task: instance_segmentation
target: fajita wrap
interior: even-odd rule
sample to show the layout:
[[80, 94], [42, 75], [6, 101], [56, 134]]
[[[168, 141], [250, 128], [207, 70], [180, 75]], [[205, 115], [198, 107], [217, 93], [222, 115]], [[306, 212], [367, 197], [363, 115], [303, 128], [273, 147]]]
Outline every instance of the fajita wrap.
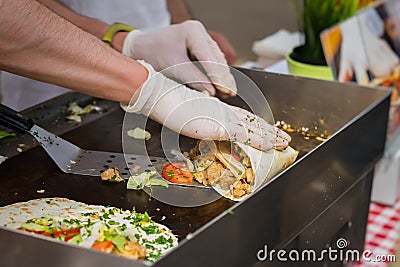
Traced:
[[288, 147], [282, 151], [273, 149], [266, 152], [261, 151], [247, 145], [241, 143], [224, 141], [215, 142], [215, 147], [211, 149], [208, 141], [207, 149], [201, 149], [201, 142], [195, 148], [191, 150], [188, 156], [190, 160], [194, 160], [198, 162], [197, 166], [203, 166], [194, 170], [194, 177], [197, 181], [206, 185], [209, 184], [220, 194], [225, 197], [235, 201], [239, 201], [244, 199], [266, 182], [293, 163], [297, 159], [298, 152], [291, 147]]

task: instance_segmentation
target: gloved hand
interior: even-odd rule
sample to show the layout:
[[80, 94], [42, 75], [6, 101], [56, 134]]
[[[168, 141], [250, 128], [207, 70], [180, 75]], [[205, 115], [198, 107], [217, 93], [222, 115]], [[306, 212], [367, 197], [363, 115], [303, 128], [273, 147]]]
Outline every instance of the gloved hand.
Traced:
[[143, 114], [164, 125], [174, 131], [193, 138], [198, 139], [228, 140], [237, 141], [247, 144], [264, 151], [274, 148], [281, 149], [286, 148], [291, 140], [289, 135], [264, 121], [263, 119], [243, 109], [226, 104], [214, 97], [188, 88], [166, 77], [160, 73], [156, 73], [152, 66], [144, 62], [138, 61], [146, 67], [149, 72], [148, 79], [133, 97], [130, 104], [127, 106], [122, 105], [125, 111]]
[[[200, 91], [207, 90], [211, 95], [215, 95], [215, 89], [210, 80], [220, 92], [225, 95], [234, 96], [237, 90], [235, 81], [230, 71], [224, 56], [218, 46], [208, 34], [201, 22], [189, 20], [179, 24], [175, 24], [168, 27], [147, 32], [136, 30], [129, 33], [125, 39], [122, 50], [123, 54], [137, 60], [144, 60], [153, 66], [157, 71], [161, 71], [170, 78], [178, 79], [185, 84], [190, 82], [190, 86]], [[186, 64], [178, 71], [163, 71], [167, 68], [181, 63], [190, 62], [188, 52], [200, 62], [207, 75], [203, 74], [198, 67], [193, 64]], [[221, 63], [219, 64], [207, 64], [207, 62]]]
[[[351, 80], [354, 74], [358, 83], [365, 85], [369, 83], [369, 78], [367, 72], [369, 70], [375, 78], [380, 77], [386, 77], [390, 75], [390, 71], [400, 62], [397, 56], [385, 41], [379, 38], [379, 36], [372, 32], [366, 23], [368, 20], [366, 16], [360, 18], [360, 24], [355, 17], [347, 21], [341, 26], [342, 36], [341, 59], [339, 77], [339, 81], [347, 81]], [[376, 15], [369, 14], [368, 18], [370, 18]], [[374, 23], [374, 25], [379, 25], [379, 23]]]
[[233, 65], [237, 59], [237, 55], [235, 49], [226, 36], [221, 33], [216, 31], [212, 31], [208, 30], [208, 33], [212, 39], [216, 42], [218, 46], [223, 53], [227, 62], [229, 65]]

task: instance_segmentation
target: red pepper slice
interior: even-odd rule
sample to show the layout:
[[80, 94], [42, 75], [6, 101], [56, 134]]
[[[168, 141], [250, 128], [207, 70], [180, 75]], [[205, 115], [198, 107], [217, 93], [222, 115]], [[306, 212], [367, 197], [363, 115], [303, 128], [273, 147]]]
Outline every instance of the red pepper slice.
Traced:
[[37, 231], [26, 229], [20, 227], [16, 229], [21, 230], [29, 232], [46, 236], [50, 237], [56, 237], [65, 236], [63, 241], [67, 241], [71, 239], [80, 233], [80, 228], [75, 228], [64, 230], [55, 231], [51, 233], [49, 232], [41, 231]]

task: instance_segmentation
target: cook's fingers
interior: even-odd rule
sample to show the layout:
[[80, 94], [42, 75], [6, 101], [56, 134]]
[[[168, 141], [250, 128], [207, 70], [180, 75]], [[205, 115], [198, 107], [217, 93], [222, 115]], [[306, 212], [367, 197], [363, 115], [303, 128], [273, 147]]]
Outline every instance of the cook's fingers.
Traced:
[[193, 63], [189, 63], [190, 59], [187, 57], [183, 57], [179, 59], [176, 59], [177, 63], [174, 68], [168, 68], [163, 71], [163, 74], [172, 79], [177, 79], [184, 84], [197, 90], [201, 92], [207, 91], [209, 95], [215, 95], [215, 87], [211, 83], [208, 77], [200, 71]]
[[237, 90], [236, 83], [231, 73], [228, 65], [212, 62], [199, 61], [205, 70], [208, 76], [213, 83], [217, 90], [226, 95], [231, 96], [236, 96]]
[[217, 44], [209, 35], [203, 25], [200, 22], [192, 21], [190, 22], [194, 27], [190, 29], [196, 29], [197, 34], [192, 34], [191, 38], [187, 39], [187, 47], [190, 52], [201, 64], [207, 75], [219, 91], [230, 96], [236, 95], [237, 90], [236, 83], [224, 56]]
[[[240, 142], [246, 145], [249, 145], [255, 148], [263, 151], [267, 151], [275, 148], [282, 149], [288, 146], [289, 141], [278, 136], [276, 132], [266, 131], [260, 127], [250, 126], [245, 123], [237, 123], [230, 128], [229, 135], [228, 139]], [[239, 119], [236, 121], [240, 121]]]
[[236, 129], [238, 130], [233, 133], [233, 138], [231, 138], [231, 140], [235, 140], [246, 145], [248, 145], [260, 150], [265, 151], [267, 151], [273, 149], [275, 145], [273, 142], [273, 139], [265, 138], [261, 135], [252, 130], [242, 126], [242, 127]]
[[232, 107], [233, 109], [238, 115], [243, 123], [246, 127], [253, 128], [260, 128], [260, 130], [264, 133], [259, 133], [264, 135], [265, 136], [269, 135], [269, 138], [272, 138], [276, 136], [286, 140], [288, 144], [291, 140], [291, 137], [285, 132], [270, 124], [260, 117], [246, 110], [236, 107]]
[[277, 128], [276, 127], [277, 135], [277, 136], [287, 141], [288, 143], [291, 142], [291, 136], [282, 130]]
[[289, 141], [286, 139], [280, 138], [282, 137], [277, 137], [274, 144], [274, 148], [278, 150], [282, 150], [286, 148], [287, 147], [288, 147], [290, 141]]

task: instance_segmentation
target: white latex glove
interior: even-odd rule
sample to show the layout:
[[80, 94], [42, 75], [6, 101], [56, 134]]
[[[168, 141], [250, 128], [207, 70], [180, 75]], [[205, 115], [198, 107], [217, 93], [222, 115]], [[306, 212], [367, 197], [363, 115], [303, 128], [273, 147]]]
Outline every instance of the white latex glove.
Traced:
[[133, 96], [131, 103], [127, 106], [122, 106], [125, 111], [143, 114], [164, 125], [174, 131], [193, 138], [198, 139], [229, 140], [238, 141], [247, 144], [264, 151], [274, 148], [282, 149], [286, 147], [291, 140], [289, 135], [264, 121], [264, 120], [249, 112], [240, 108], [228, 105], [216, 98], [189, 88], [174, 81], [155, 71], [152, 66], [144, 62], [138, 61], [146, 67], [149, 72], [148, 79], [142, 86], [138, 93]]
[[[202, 24], [197, 21], [186, 21], [179, 24], [175, 24], [168, 27], [146, 32], [136, 30], [129, 33], [126, 38], [123, 45], [123, 54], [137, 60], [143, 60], [152, 65], [158, 71], [163, 71], [164, 74], [171, 78], [180, 80], [184, 84], [189, 83], [190, 86], [200, 91], [207, 90], [211, 95], [215, 94], [215, 87], [222, 93], [226, 95], [233, 96], [236, 94], [237, 90], [235, 81], [230, 71], [223, 53], [222, 53], [217, 44], [210, 36]], [[182, 63], [190, 62], [188, 52], [200, 62], [206, 73], [206, 75], [202, 73], [198, 67], [193, 64], [186, 64], [178, 71], [168, 72], [167, 68]], [[207, 61], [217, 63], [221, 64], [207, 64]], [[214, 87], [210, 82], [214, 84]]]
[[363, 16], [358, 22], [356, 17], [352, 18], [344, 23], [341, 27], [342, 35], [341, 60], [340, 64], [339, 81], [345, 82], [351, 80], [354, 74], [358, 83], [364, 85], [369, 83], [368, 70], [372, 73], [374, 77], [386, 77], [390, 75], [390, 71], [400, 62], [397, 56], [386, 42], [373, 33], [370, 28], [366, 25], [367, 17]]

